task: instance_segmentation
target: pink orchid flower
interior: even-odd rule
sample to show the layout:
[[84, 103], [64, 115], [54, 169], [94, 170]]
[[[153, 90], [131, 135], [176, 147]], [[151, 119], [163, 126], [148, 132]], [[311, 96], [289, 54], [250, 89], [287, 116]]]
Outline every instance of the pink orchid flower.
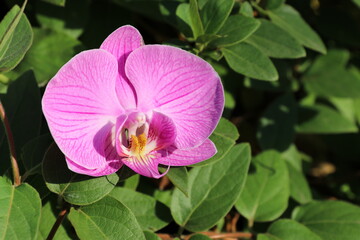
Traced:
[[131, 26], [123, 26], [112, 33], [102, 44], [100, 48], [81, 52], [63, 66], [48, 84], [42, 100], [43, 111], [54, 140], [64, 154], [69, 169], [77, 173], [93, 176], [101, 176], [113, 173], [120, 169], [124, 164], [141, 175], [156, 178], [163, 176], [158, 170], [158, 165], [179, 166], [194, 164], [212, 157], [216, 152], [216, 147], [208, 138], [218, 123], [224, 107], [224, 96], [223, 89], [219, 76], [207, 62], [190, 53], [175, 47], [160, 45], [144, 45], [139, 31]]

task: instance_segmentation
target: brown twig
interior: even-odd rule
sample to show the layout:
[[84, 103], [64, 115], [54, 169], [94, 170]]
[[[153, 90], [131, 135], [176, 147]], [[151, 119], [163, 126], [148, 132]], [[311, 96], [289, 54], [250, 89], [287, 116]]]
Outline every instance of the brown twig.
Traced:
[[57, 231], [63, 220], [68, 212], [69, 208], [67, 205], [59, 214], [56, 220], [56, 221], [53, 226], [46, 239], [47, 240], [52, 240], [54, 237]]
[[[211, 239], [218, 239], [233, 238], [237, 239], [238, 238], [251, 238], [253, 237], [252, 233], [237, 232], [233, 233], [225, 233], [207, 232], [199, 232], [199, 233], [207, 236]], [[156, 234], [163, 240], [173, 240], [174, 238], [169, 234]], [[182, 239], [187, 240], [189, 240], [191, 236], [195, 235], [193, 234], [189, 234], [191, 235], [182, 236]]]
[[1, 101], [0, 102], [0, 116], [3, 123], [5, 129], [5, 133], [7, 137], [9, 148], [10, 154], [10, 158], [13, 172], [14, 184], [15, 186], [19, 186], [21, 183], [21, 178], [20, 176], [18, 164], [16, 158], [16, 153], [13, 136], [12, 133], [8, 119]]

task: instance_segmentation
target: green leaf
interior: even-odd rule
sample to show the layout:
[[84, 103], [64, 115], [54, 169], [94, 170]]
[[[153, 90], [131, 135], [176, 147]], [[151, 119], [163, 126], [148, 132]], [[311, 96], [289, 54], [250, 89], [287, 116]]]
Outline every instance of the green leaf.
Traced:
[[51, 3], [46, 2], [38, 1], [36, 7], [36, 17], [38, 21], [42, 28], [46, 28], [51, 29], [58, 32], [62, 32], [67, 34], [73, 38], [78, 38], [82, 33], [87, 21], [90, 10], [89, 9], [90, 0], [78, 0], [76, 1], [68, 1], [65, 7], [60, 5], [55, 5]]
[[[49, 201], [42, 207], [41, 213], [41, 217], [39, 230], [37, 238], [39, 240], [46, 240], [52, 228], [55, 223], [57, 218], [57, 214], [54, 213], [54, 209], [56, 209], [56, 206]], [[69, 240], [73, 239], [72, 236], [69, 236], [66, 231], [65, 227], [64, 226], [65, 222], [64, 220], [57, 230], [55, 235], [53, 239], [56, 240]], [[57, 212], [60, 212], [60, 209], [57, 209]]]
[[293, 220], [287, 219], [282, 219], [273, 223], [268, 229], [266, 234], [259, 234], [257, 238], [257, 240], [305, 240], [303, 239], [310, 240], [322, 240], [319, 236], [314, 233], [309, 229], [303, 225]]
[[158, 235], [154, 233], [149, 231], [144, 231], [145, 239], [148, 240], [163, 240], [158, 236], [156, 236]]
[[260, 22], [259, 20], [241, 15], [231, 15], [226, 21], [222, 28], [219, 30], [218, 34], [220, 38], [213, 40], [209, 45], [219, 47], [224, 47], [234, 45], [243, 41], [253, 34], [260, 26]]
[[322, 41], [318, 35], [303, 19], [297, 10], [288, 5], [284, 5], [279, 8], [272, 11], [268, 11], [269, 16], [272, 21], [277, 25], [282, 28], [289, 33], [304, 46], [324, 54], [326, 53], [326, 49]]
[[278, 79], [278, 74], [276, 69], [270, 59], [259, 50], [251, 45], [247, 43], [240, 43], [235, 45], [221, 49], [225, 58], [230, 67], [236, 72], [244, 75], [249, 77], [261, 80], [274, 81]]
[[66, 201], [72, 204], [79, 205], [87, 205], [95, 202], [106, 196], [115, 186], [119, 179], [118, 175], [114, 173], [110, 175], [95, 178], [93, 177], [77, 174], [69, 170], [65, 161], [65, 157], [55, 144], [52, 144], [44, 156], [43, 167], [43, 177], [49, 190], [60, 195]]
[[199, 10], [197, 2], [197, 0], [190, 0], [189, 12], [190, 16], [190, 20], [191, 26], [193, 33], [193, 35], [195, 39], [200, 36], [204, 34], [204, 28], [200, 17]]
[[65, 6], [65, 4], [66, 0], [42, 0], [42, 1], [50, 3], [54, 5], [61, 6]]
[[[179, 189], [187, 196], [188, 194], [188, 172], [186, 167], [171, 167], [166, 175], [175, 186]], [[165, 168], [161, 168], [161, 172], [165, 172], [166, 170]]]
[[94, 240], [103, 239], [111, 239], [118, 240], [121, 235], [121, 239], [128, 239], [145, 240], [144, 234], [131, 211], [123, 204], [112, 197], [108, 196], [95, 203], [75, 209], [76, 208], [71, 208], [68, 218], [74, 227], [76, 232], [80, 239]]
[[25, 147], [22, 148], [21, 159], [22, 161], [26, 170], [31, 172], [32, 174], [39, 173], [41, 174], [41, 164], [46, 151], [49, 147], [53, 140], [50, 134], [45, 134], [33, 139], [23, 146]]
[[[41, 108], [41, 102], [40, 91], [38, 87], [32, 71], [28, 71], [10, 84], [7, 94], [1, 98], [12, 130], [17, 156], [20, 156], [22, 147], [29, 141], [39, 135], [41, 124], [42, 115]], [[0, 132], [0, 136], [3, 136], [4, 132]], [[1, 158], [5, 157], [3, 152]], [[5, 141], [3, 144], [7, 144]]]
[[43, 85], [47, 83], [65, 63], [79, 51], [82, 49], [81, 43], [69, 36], [63, 33], [58, 33], [50, 30], [40, 29], [34, 29], [34, 41], [32, 46], [26, 55], [23, 60], [14, 71], [8, 73], [10, 77], [14, 77], [9, 74], [20, 74], [30, 68], [34, 70], [36, 78], [39, 84]]
[[178, 188], [174, 191], [171, 204], [171, 212], [176, 222], [181, 226], [191, 231], [200, 231], [208, 229], [216, 224], [221, 218], [225, 216], [234, 204], [242, 189], [244, 184], [250, 160], [250, 148], [248, 144], [241, 144], [233, 147], [227, 155], [222, 160], [207, 166], [194, 168], [190, 171], [189, 178], [189, 197], [186, 197]]
[[357, 126], [339, 113], [331, 108], [324, 105], [317, 104], [313, 106], [299, 106], [298, 111], [298, 115], [299, 117], [296, 129], [297, 133], [305, 133], [326, 134], [349, 133], [357, 132], [358, 130]]
[[315, 201], [305, 205], [295, 208], [292, 214], [293, 219], [303, 224], [317, 234], [323, 239], [330, 240], [352, 240], [357, 239], [360, 235], [360, 208], [352, 204], [341, 201]]
[[306, 54], [305, 49], [288, 33], [281, 28], [269, 21], [264, 19], [260, 19], [261, 24], [257, 31], [248, 38], [245, 41], [251, 44], [256, 47], [268, 56], [275, 58], [297, 58], [304, 57]]
[[199, 234], [195, 234], [190, 237], [189, 240], [210, 240], [212, 239], [207, 236], [202, 234], [197, 233]]
[[37, 191], [29, 185], [25, 183], [17, 187], [14, 186], [3, 177], [0, 177], [0, 226], [0, 239], [4, 240], [7, 239], [35, 239], [39, 225], [41, 210], [41, 200]]
[[200, 12], [200, 16], [204, 27], [204, 32], [207, 34], [216, 34], [219, 30], [224, 24], [230, 13], [232, 9], [234, 4], [234, 0], [208, 0]]
[[253, 9], [250, 3], [248, 2], [241, 2], [241, 5], [239, 13], [244, 16], [249, 17], [254, 17]]
[[250, 167], [250, 171], [246, 181], [244, 189], [241, 194], [235, 205], [236, 209], [245, 217], [249, 220], [249, 224], [251, 227], [254, 221], [271, 221], [279, 217], [285, 210], [287, 208], [289, 195], [289, 177], [285, 161], [283, 160], [281, 155], [277, 151], [269, 150], [257, 155], [252, 161], [252, 167]]
[[260, 119], [260, 125], [257, 136], [259, 140], [259, 143], [262, 149], [275, 149], [281, 152], [287, 149], [294, 140], [295, 132], [295, 126], [297, 118], [297, 104], [292, 94], [286, 94], [276, 99], [268, 108]]
[[140, 226], [143, 230], [147, 230], [156, 231], [164, 227], [169, 224], [172, 219], [168, 207], [161, 203], [157, 201], [152, 197], [133, 190], [119, 187], [115, 187], [110, 193], [109, 196], [113, 197], [130, 209], [136, 218]]
[[224, 118], [221, 118], [216, 128], [213, 133], [214, 135], [218, 135], [231, 140], [236, 141], [239, 137], [239, 133], [235, 125], [228, 120]]
[[210, 137], [210, 139], [215, 145], [217, 149], [217, 153], [212, 157], [210, 159], [191, 165], [194, 166], [203, 166], [207, 165], [212, 164], [224, 158], [226, 155], [235, 144], [235, 141], [239, 138], [239, 134], [237, 129], [235, 125], [233, 124], [228, 120], [224, 118], [221, 118], [216, 128], [213, 133]]
[[278, 8], [284, 4], [285, 2], [285, 0], [267, 0], [265, 6], [268, 9], [273, 10]]
[[[123, 185], [121, 185], [125, 188], [131, 189], [134, 190], [136, 189], [139, 183], [140, 179], [140, 175], [138, 174], [134, 174], [134, 175], [128, 178], [124, 181], [123, 180]], [[119, 183], [118, 184], [119, 186]]]
[[292, 198], [301, 204], [304, 204], [309, 202], [312, 200], [311, 191], [307, 181], [303, 173], [295, 169], [291, 164], [287, 163], [288, 173], [289, 171], [289, 176], [291, 176], [290, 181], [290, 194]]
[[323, 56], [319, 56], [312, 65], [308, 72], [305, 73], [302, 79], [304, 82], [306, 88], [310, 93], [314, 93], [320, 96], [330, 97], [349, 98], [360, 98], [360, 77], [355, 73], [356, 69], [346, 69], [345, 66], [349, 58], [349, 52], [345, 50], [330, 50], [327, 55]]
[[301, 204], [309, 203], [312, 199], [312, 196], [310, 188], [308, 183], [303, 173], [302, 166], [302, 161], [301, 156], [297, 149], [295, 145], [291, 145], [286, 151], [282, 153], [283, 158], [285, 159], [289, 174], [290, 178], [290, 195], [293, 199]]
[[353, 122], [357, 121], [356, 120], [356, 107], [355, 105], [356, 99], [346, 98], [337, 98], [333, 97], [329, 99], [328, 99], [341, 114], [349, 120]]
[[352, 0], [354, 4], [356, 4], [360, 9], [360, 0]]
[[187, 37], [193, 37], [193, 35], [191, 27], [191, 20], [189, 12], [190, 6], [188, 3], [182, 3], [181, 5], [180, 3], [176, 10], [177, 22], [177, 26], [180, 32], [181, 32]]
[[26, 2], [21, 9], [16, 5], [8, 12], [0, 24], [0, 72], [5, 71], [9, 71], [15, 67], [23, 58], [26, 53], [30, 47], [33, 39], [33, 35], [30, 23], [23, 12]]

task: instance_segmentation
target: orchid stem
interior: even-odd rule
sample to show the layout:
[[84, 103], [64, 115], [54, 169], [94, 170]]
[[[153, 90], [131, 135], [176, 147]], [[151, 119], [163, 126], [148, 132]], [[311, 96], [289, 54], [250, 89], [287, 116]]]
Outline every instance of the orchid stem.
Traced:
[[16, 154], [13, 136], [12, 133], [9, 122], [2, 103], [0, 99], [0, 116], [4, 126], [5, 130], [5, 134], [6, 134], [9, 147], [10, 157], [12, 168], [13, 173], [14, 183], [15, 186], [19, 186], [21, 183], [21, 176], [20, 176], [18, 164], [16, 158]]
[[[69, 208], [68, 206], [64, 206], [66, 207], [62, 210], [61, 211], [58, 216], [55, 223], [54, 224], [46, 239], [47, 240], [52, 240], [54, 237], [57, 231], [65, 217], [68, 212]], [[66, 202], [65, 204], [67, 205]]]

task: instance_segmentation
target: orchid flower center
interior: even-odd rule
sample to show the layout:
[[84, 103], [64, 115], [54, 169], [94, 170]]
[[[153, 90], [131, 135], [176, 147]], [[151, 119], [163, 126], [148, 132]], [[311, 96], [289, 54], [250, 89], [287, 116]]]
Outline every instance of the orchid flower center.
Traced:
[[131, 158], [135, 160], [142, 160], [149, 157], [154, 157], [154, 154], [150, 153], [156, 148], [156, 140], [151, 135], [149, 139], [149, 124], [146, 117], [145, 113], [133, 113], [128, 116], [128, 120], [126, 121], [119, 137], [120, 142], [121, 146], [121, 151], [120, 155], [124, 157]]

